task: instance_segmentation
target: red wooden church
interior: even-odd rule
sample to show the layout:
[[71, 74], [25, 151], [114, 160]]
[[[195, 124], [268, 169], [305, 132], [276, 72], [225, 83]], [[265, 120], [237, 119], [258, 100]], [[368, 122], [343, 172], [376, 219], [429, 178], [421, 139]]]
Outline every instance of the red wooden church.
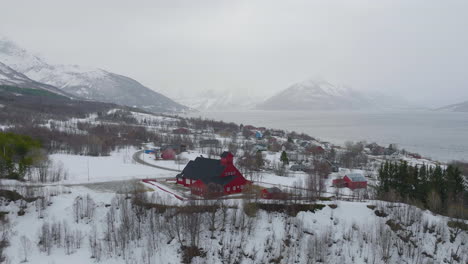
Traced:
[[177, 183], [191, 188], [193, 194], [204, 196], [209, 195], [222, 195], [242, 192], [246, 184], [250, 184], [233, 164], [233, 155], [229, 152], [223, 152], [220, 160], [201, 157], [198, 157], [194, 160], [189, 162], [180, 174], [176, 175]]

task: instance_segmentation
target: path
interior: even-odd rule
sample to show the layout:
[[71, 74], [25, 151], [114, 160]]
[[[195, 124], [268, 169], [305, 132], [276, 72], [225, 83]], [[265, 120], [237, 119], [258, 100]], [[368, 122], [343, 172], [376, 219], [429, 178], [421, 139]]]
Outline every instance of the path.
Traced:
[[143, 152], [143, 150], [141, 151], [139, 151], [133, 154], [133, 160], [138, 163], [144, 165], [149, 166], [160, 169], [164, 170], [177, 172], [181, 172], [180, 170], [174, 169], [169, 168], [156, 165], [146, 162], [140, 158], [140, 156]]

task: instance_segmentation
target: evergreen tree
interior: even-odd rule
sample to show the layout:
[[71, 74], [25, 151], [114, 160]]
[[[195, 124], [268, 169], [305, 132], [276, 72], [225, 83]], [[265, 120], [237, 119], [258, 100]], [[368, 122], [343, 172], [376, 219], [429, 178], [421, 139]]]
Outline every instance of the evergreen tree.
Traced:
[[283, 165], [287, 165], [289, 164], [289, 160], [287, 156], [287, 154], [284, 150], [281, 154], [280, 161], [283, 162]]
[[446, 183], [444, 175], [446, 173], [442, 170], [441, 166], [437, 165], [433, 171], [431, 177], [430, 181], [431, 189], [435, 191], [438, 195], [440, 198], [442, 203], [446, 202], [447, 196], [447, 192]]
[[447, 194], [452, 202], [453, 201], [454, 201], [461, 197], [464, 191], [464, 180], [460, 170], [456, 167], [452, 165], [448, 165], [445, 175], [446, 175], [446, 182]]
[[381, 166], [379, 170], [379, 176], [378, 174], [379, 179], [379, 183], [378, 188], [379, 193], [382, 194], [388, 192], [389, 192], [390, 188], [389, 183], [389, 167], [390, 165], [388, 161], [387, 161], [383, 164], [381, 164]]
[[416, 197], [416, 199], [420, 201], [425, 205], [427, 205], [427, 194], [429, 193], [430, 189], [428, 175], [428, 170], [426, 165], [424, 165], [419, 168], [418, 174], [419, 174], [418, 178], [418, 182], [415, 193]]

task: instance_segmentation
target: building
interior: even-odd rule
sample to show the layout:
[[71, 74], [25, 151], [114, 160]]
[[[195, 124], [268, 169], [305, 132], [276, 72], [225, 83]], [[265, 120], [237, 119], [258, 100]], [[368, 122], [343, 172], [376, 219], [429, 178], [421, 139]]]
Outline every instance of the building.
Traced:
[[285, 193], [280, 189], [276, 187], [271, 187], [273, 188], [267, 188], [262, 190], [261, 193], [261, 197], [265, 199], [282, 199], [286, 198], [287, 194]]
[[350, 174], [346, 174], [343, 178], [333, 180], [332, 182], [333, 186], [338, 187], [347, 187], [351, 189], [367, 188], [367, 180], [362, 174], [358, 173], [348, 173]]
[[175, 134], [183, 134], [185, 135], [190, 134], [190, 130], [186, 128], [179, 128], [175, 129], [172, 131], [174, 135]]
[[164, 159], [165, 160], [174, 160], [178, 154], [187, 151], [187, 146], [182, 144], [180, 145], [166, 145], [160, 148], [160, 158]]
[[223, 152], [220, 160], [201, 157], [198, 157], [188, 163], [181, 173], [176, 176], [176, 182], [187, 187], [190, 187], [193, 194], [203, 196], [216, 196], [242, 192], [246, 184], [250, 184], [233, 164], [233, 155], [229, 152]]
[[292, 171], [299, 171], [306, 172], [311, 171], [312, 167], [313, 166], [309, 166], [302, 164], [296, 164], [292, 165], [289, 169]]
[[161, 158], [164, 160], [173, 160], [175, 159], [177, 154], [175, 149], [171, 147], [166, 147], [168, 148], [164, 148], [161, 152]]
[[262, 132], [258, 131], [256, 131], [255, 134], [256, 139], [262, 139], [263, 137], [263, 136]]
[[264, 144], [255, 144], [252, 148], [252, 152], [255, 153], [261, 151], [259, 152], [265, 151], [269, 150], [268, 149], [266, 145]]

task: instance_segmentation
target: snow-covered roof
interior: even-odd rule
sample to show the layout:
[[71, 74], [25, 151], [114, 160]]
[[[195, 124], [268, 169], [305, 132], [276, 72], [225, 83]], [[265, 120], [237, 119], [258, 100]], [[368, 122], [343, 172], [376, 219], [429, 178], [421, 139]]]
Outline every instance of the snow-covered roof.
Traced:
[[362, 174], [358, 173], [352, 173], [345, 175], [354, 182], [367, 182], [367, 180]]

